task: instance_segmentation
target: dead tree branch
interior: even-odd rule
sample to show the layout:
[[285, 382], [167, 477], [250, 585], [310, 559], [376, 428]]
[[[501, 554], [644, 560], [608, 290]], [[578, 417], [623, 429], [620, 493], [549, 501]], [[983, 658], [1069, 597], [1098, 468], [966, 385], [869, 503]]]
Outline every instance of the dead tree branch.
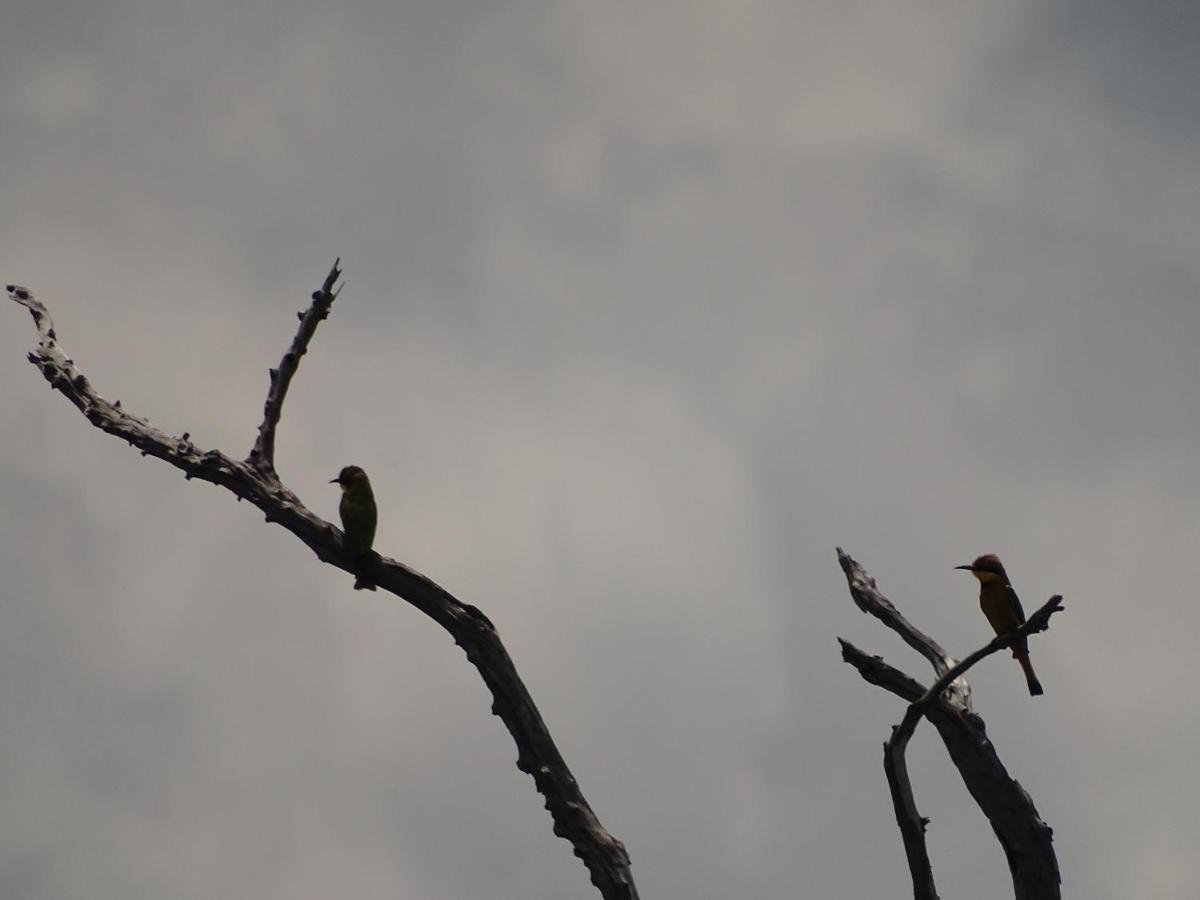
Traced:
[[[839, 562], [847, 579], [852, 599], [861, 611], [877, 618], [929, 661], [939, 676], [954, 665], [955, 660], [935, 641], [911, 624], [877, 588], [875, 581], [856, 561], [841, 549], [837, 548]], [[969, 707], [970, 703], [969, 686], [963, 681], [954, 688], [961, 693], [961, 701]]]
[[884, 746], [884, 766], [917, 900], [936, 900], [937, 896], [924, 835], [928, 820], [919, 814], [913, 796], [904, 751], [921, 717], [928, 718], [938, 732], [970, 793], [990, 823], [1008, 861], [1017, 900], [1059, 900], [1061, 881], [1049, 826], [1040, 818], [1030, 796], [1008, 774], [986, 734], [984, 721], [971, 708], [969, 687], [962, 676], [974, 664], [1008, 646], [1021, 637], [1048, 629], [1050, 616], [1062, 609], [1062, 597], [1055, 595], [1015, 631], [996, 638], [958, 663], [929, 638], [911, 626], [879, 591], [865, 570], [839, 548], [837, 552], [855, 603], [894, 629], [932, 663], [937, 677], [929, 688], [877, 657], [869, 656], [845, 640], [840, 640], [844, 660], [856, 668], [864, 679], [907, 700], [909, 704], [903, 719]]
[[340, 258], [335, 261], [322, 286], [312, 297], [313, 302], [307, 310], [299, 312], [300, 326], [290, 348], [284, 355], [278, 368], [269, 370], [270, 384], [264, 408], [264, 415], [254, 446], [246, 460], [268, 472], [274, 472], [275, 433], [282, 413], [282, 406], [291, 382], [320, 322], [327, 317], [333, 303], [341, 289], [336, 283], [341, 274]]
[[[38, 332], [38, 347], [27, 356], [55, 390], [61, 392], [96, 427], [183, 471], [186, 478], [203, 480], [222, 487], [259, 508], [267, 519], [290, 531], [322, 561], [354, 574], [357, 554], [345, 545], [341, 530], [308, 510], [295, 494], [280, 481], [274, 469], [274, 439], [288, 387], [320, 321], [327, 316], [340, 288], [334, 287], [341, 272], [336, 262], [307, 310], [299, 313], [300, 328], [272, 377], [257, 438], [247, 460], [239, 461], [217, 450], [205, 450], [194, 445], [186, 432], [178, 438], [163, 432], [100, 395], [59, 345], [55, 328], [46, 308], [26, 287], [6, 286], [11, 299], [30, 310]], [[396, 594], [441, 625], [464, 651], [493, 695], [492, 712], [503, 721], [518, 748], [517, 768], [532, 776], [552, 817], [555, 834], [569, 841], [605, 900], [637, 900], [638, 895], [625, 846], [602, 827], [562, 757], [491, 621], [478, 609], [457, 599], [431, 580], [395, 560], [382, 556], [371, 574], [378, 587]]]

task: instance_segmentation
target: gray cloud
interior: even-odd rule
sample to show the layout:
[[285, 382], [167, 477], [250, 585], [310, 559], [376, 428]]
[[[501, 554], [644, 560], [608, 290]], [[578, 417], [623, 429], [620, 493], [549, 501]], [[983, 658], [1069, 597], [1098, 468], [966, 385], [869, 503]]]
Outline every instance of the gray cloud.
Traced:
[[[347, 262], [347, 288], [304, 362], [280, 428], [280, 471], [313, 509], [334, 516], [333, 472], [352, 460], [370, 471], [382, 504], [380, 548], [426, 572], [493, 617], [600, 818], [627, 844], [645, 897], [879, 897], [908, 882], [879, 764], [879, 745], [901, 712], [838, 662], [836, 634], [922, 674], [910, 653], [850, 607], [831, 547], [846, 545], [915, 620], [961, 654], [987, 637], [969, 582], [949, 568], [987, 549], [1003, 554], [1029, 604], [1061, 591], [1069, 610], [1033, 649], [1048, 696], [1030, 704], [1008, 660], [982, 666], [973, 683], [995, 743], [1054, 828], [1067, 892], [1092, 898], [1177, 897], [1196, 885], [1189, 689], [1197, 614], [1174, 580], [1193, 558], [1197, 286], [1193, 17], [1185, 7], [1008, 3], [957, 11], [763, 3], [744, 5], [383, 4], [218, 6], [10, 4], [0, 15], [9, 43], [0, 59], [0, 269], [50, 302], [65, 345], [101, 390], [170, 430], [237, 453], [250, 446], [266, 383], [300, 308], [337, 253]], [[551, 826], [471, 668], [437, 628], [397, 601], [352, 595], [345, 580], [249, 510], [94, 431], [23, 362], [33, 331], [13, 308], [0, 335], [3, 401], [0, 632], [0, 892], [6, 897], [592, 897], [585, 872]], [[913, 771], [944, 896], [1005, 897], [1008, 881], [998, 849], [929, 735], [917, 736]]]

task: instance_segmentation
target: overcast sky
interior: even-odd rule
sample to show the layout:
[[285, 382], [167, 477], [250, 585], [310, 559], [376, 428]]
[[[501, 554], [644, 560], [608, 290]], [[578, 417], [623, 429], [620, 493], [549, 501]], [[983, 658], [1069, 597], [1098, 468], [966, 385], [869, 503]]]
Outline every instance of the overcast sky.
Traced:
[[[1199, 557], [1200, 8], [1185, 2], [794, 3], [206, 2], [7, 0], [0, 8], [0, 280], [28, 284], [52, 309], [64, 347], [100, 391], [170, 432], [242, 457], [251, 446], [268, 380], [312, 291], [341, 254], [347, 285], [295, 379], [279, 432], [278, 471], [314, 512], [336, 519], [335, 472], [353, 462], [369, 471], [381, 509], [378, 548], [426, 573], [493, 619], [600, 821], [626, 844], [645, 900], [902, 897], [910, 883], [881, 768], [881, 745], [903, 708], [839, 661], [838, 634], [927, 680], [928, 665], [851, 604], [833, 549], [844, 545], [914, 622], [962, 656], [990, 637], [970, 576], [951, 568], [989, 550], [1001, 554], [1028, 609], [1061, 592], [1068, 610], [1031, 646], [1046, 696], [1031, 700], [1013, 660], [998, 655], [974, 671], [975, 700], [999, 753], [1052, 827], [1068, 897], [1173, 900], [1200, 892], [1195, 642], [1200, 612], [1187, 580]], [[255, 899], [578, 900], [599, 896], [549, 820], [475, 671], [441, 629], [390, 594], [365, 594], [253, 509], [93, 429], [23, 358], [35, 339], [25, 310], [0, 308], [0, 895], [8, 900]], [[942, 896], [986, 900], [1012, 896], [1002, 852], [928, 728], [913, 743], [913, 776]]]

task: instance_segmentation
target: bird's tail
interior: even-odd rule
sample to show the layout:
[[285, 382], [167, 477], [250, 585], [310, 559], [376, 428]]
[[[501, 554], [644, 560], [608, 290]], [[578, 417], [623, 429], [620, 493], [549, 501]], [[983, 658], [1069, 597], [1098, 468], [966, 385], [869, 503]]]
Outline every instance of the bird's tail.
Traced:
[[377, 588], [370, 576], [380, 558], [378, 554], [369, 549], [360, 554], [356, 562], [356, 567], [354, 589], [375, 591]]
[[1024, 673], [1028, 687], [1031, 696], [1038, 696], [1044, 693], [1043, 689], [1035, 673], [1027, 651], [1014, 653]]

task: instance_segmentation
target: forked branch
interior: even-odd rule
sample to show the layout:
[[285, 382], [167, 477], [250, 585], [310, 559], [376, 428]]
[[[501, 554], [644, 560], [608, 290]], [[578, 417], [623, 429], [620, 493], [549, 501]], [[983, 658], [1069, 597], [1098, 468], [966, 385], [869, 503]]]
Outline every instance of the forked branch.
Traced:
[[884, 746], [884, 767], [910, 870], [916, 900], [936, 900], [937, 896], [924, 835], [928, 821], [916, 809], [906, 762], [906, 745], [923, 716], [935, 726], [973, 798], [989, 821], [1007, 858], [1017, 900], [1060, 900], [1060, 877], [1050, 827], [1040, 818], [1030, 796], [1008, 774], [986, 735], [984, 722], [971, 708], [970, 689], [962, 676], [970, 667], [1023, 637], [1048, 629], [1050, 616], [1062, 609], [1062, 597], [1055, 595], [1015, 631], [1001, 635], [957, 663], [929, 638], [910, 625], [880, 592], [862, 567], [839, 548], [838, 553], [855, 604], [898, 632], [912, 645], [927, 642], [921, 652], [933, 665], [937, 677], [929, 688], [877, 657], [869, 656], [845, 640], [840, 640], [844, 660], [856, 668], [864, 679], [909, 701], [905, 715]]
[[[358, 553], [345, 545], [342, 531], [310, 511], [279, 479], [274, 468], [275, 433], [289, 385], [320, 321], [327, 316], [340, 288], [335, 285], [342, 271], [336, 262], [307, 310], [299, 313], [300, 328], [272, 377], [257, 438], [247, 460], [239, 461], [222, 452], [195, 447], [187, 432], [175, 438], [100, 396], [59, 345], [55, 327], [45, 306], [26, 288], [8, 285], [10, 298], [31, 312], [38, 332], [38, 347], [27, 356], [55, 390], [61, 392], [95, 427], [121, 438], [145, 454], [166, 461], [191, 477], [216, 484], [261, 509], [267, 521], [277, 523], [300, 539], [321, 560], [353, 574]], [[563, 759], [492, 623], [476, 607], [462, 603], [428, 578], [393, 559], [382, 557], [372, 573], [373, 582], [410, 603], [441, 625], [462, 648], [493, 695], [492, 712], [503, 720], [518, 748], [517, 768], [531, 775], [553, 819], [555, 833], [569, 841], [605, 900], [638, 900], [625, 846], [602, 827]]]
[[[875, 581], [860, 564], [841, 549], [837, 548], [839, 563], [847, 579], [852, 599], [860, 610], [878, 619], [895, 632], [907, 643], [927, 659], [939, 675], [948, 670], [954, 663], [953, 658], [934, 640], [911, 624], [877, 588]], [[969, 705], [969, 692], [962, 699]]]

